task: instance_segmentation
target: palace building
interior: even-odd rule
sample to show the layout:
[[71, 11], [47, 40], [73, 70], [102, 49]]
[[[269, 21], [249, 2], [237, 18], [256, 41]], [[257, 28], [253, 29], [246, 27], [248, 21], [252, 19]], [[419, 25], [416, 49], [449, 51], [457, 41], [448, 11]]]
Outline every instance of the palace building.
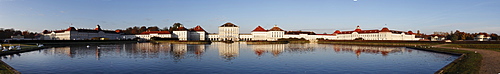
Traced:
[[190, 29], [186, 29], [182, 24], [181, 26], [174, 30], [173, 30], [171, 34], [169, 31], [147, 31], [139, 34], [131, 35], [123, 35], [121, 36], [125, 39], [132, 39], [137, 38], [149, 40], [151, 37], [168, 38], [177, 38], [181, 41], [203, 41], [207, 40], [208, 34], [204, 29], [200, 26], [199, 25], [195, 27]]
[[77, 29], [73, 27], [70, 27], [64, 30], [59, 30], [51, 31], [45, 30], [42, 32], [43, 34], [41, 39], [44, 40], [116, 40], [120, 39], [121, 34], [122, 35], [120, 31], [102, 30], [98, 24], [95, 29]]
[[341, 31], [337, 30], [333, 33], [338, 37], [334, 40], [353, 40], [357, 38], [360, 38], [366, 40], [418, 40], [421, 38], [415, 38], [415, 33], [414, 33], [411, 31], [406, 32], [402, 31], [389, 30], [387, 27], [385, 27], [380, 30], [361, 30], [361, 29], [358, 25], [354, 31]]
[[276, 25], [270, 29], [266, 29], [260, 26], [258, 26], [248, 34], [240, 34], [239, 29], [240, 27], [232, 23], [228, 22], [218, 27], [218, 33], [208, 33], [199, 25], [193, 28], [188, 29], [181, 25], [172, 31], [147, 31], [139, 34], [129, 35], [125, 35], [119, 30], [116, 31], [102, 30], [98, 24], [95, 29], [76, 29], [73, 27], [69, 27], [68, 29], [64, 30], [49, 31], [45, 30], [43, 33], [43, 39], [48, 40], [87, 40], [104, 39], [109, 40], [132, 39], [137, 39], [137, 38], [149, 40], [153, 37], [166, 38], [176, 38], [182, 41], [277, 41], [278, 39], [295, 38], [309, 40], [353, 40], [357, 39], [368, 40], [418, 40], [421, 38], [416, 38], [415, 35], [412, 31], [401, 31], [391, 30], [385, 27], [379, 30], [362, 30], [358, 25], [354, 30], [350, 31], [343, 31], [337, 30], [330, 34], [317, 34], [311, 31], [286, 31]]

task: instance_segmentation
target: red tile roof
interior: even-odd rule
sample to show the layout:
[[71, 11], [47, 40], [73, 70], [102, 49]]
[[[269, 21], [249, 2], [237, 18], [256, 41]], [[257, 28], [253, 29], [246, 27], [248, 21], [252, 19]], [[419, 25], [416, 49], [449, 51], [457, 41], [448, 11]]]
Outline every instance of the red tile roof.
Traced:
[[121, 30], [115, 30], [116, 33], [121, 33], [123, 31]]
[[337, 33], [337, 34], [342, 32], [339, 30], [337, 30], [333, 33]]
[[202, 27], [198, 25], [199, 26], [197, 26], [191, 30], [195, 31], [205, 31]]
[[361, 33], [377, 33], [380, 31], [378, 30], [360, 30], [356, 31], [344, 31], [337, 34], [350, 34], [354, 32]]
[[311, 35], [315, 35], [317, 34], [311, 31], [285, 31], [285, 34], [306, 34]]
[[353, 31], [340, 31], [338, 30], [333, 33], [336, 34], [334, 33], [339, 34], [352, 34], [353, 32], [362, 33], [372, 33], [387, 32], [398, 33], [398, 34], [402, 33], [409, 34], [414, 34], [412, 31], [411, 33], [409, 32], [398, 31], [390, 30], [386, 27], [385, 27], [380, 30], [361, 30], [359, 26], [357, 26], [357, 28]]
[[409, 31], [405, 34], [415, 34], [411, 31]]
[[188, 30], [184, 27], [179, 27], [175, 30], [173, 31], [186, 31]]
[[385, 28], [382, 28], [381, 32], [390, 32], [390, 31], [387, 27], [383, 27]]
[[69, 27], [69, 28], [65, 30], [67, 31], [75, 31], [77, 30], [73, 27]]
[[252, 32], [257, 31], [268, 31], [266, 30], [260, 26], [256, 27]]
[[360, 26], [356, 26], [358, 27], [353, 31], [358, 32], [362, 31], [360, 28]]
[[239, 27], [235, 25], [232, 23], [228, 22], [224, 24], [219, 27]]
[[285, 31], [280, 28], [276, 26], [272, 28], [268, 31]]

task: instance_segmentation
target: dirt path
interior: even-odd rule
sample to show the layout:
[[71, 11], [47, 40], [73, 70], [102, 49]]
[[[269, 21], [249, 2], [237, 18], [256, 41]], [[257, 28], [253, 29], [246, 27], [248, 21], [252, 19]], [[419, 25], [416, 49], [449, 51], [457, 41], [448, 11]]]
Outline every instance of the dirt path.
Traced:
[[448, 44], [442, 44], [440, 45], [435, 45], [435, 47], [443, 48], [454, 49], [465, 50], [472, 51], [476, 51], [482, 55], [483, 60], [481, 61], [480, 74], [500, 74], [500, 52], [489, 50], [478, 49], [464, 48], [445, 47], [443, 46]]

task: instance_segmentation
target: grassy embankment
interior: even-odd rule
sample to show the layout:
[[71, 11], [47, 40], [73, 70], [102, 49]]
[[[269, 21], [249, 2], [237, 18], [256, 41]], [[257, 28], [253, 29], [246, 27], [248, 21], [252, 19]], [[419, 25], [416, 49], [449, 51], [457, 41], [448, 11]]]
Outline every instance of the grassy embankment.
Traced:
[[[6, 66], [7, 65], [2, 64], [0, 64], [0, 74], [13, 74], [15, 73]], [[2, 62], [3, 62], [3, 61], [2, 60]]]
[[478, 74], [480, 68], [482, 57], [481, 55], [473, 52], [474, 51], [459, 50], [453, 49], [435, 48], [431, 47], [431, 45], [435, 45], [440, 43], [417, 43], [419, 42], [411, 43], [397, 42], [393, 43], [385, 42], [333, 42], [325, 41], [321, 41], [317, 43], [337, 44], [359, 45], [365, 45], [384, 46], [399, 46], [416, 48], [420, 49], [424, 49], [432, 51], [441, 52], [453, 53], [457, 53], [464, 54], [456, 60], [444, 67], [436, 73], [445, 73], [443, 74], [451, 73], [456, 74], [454, 73], [469, 74]]
[[467, 48], [480, 49], [491, 50], [495, 51], [500, 52], [500, 44], [451, 44], [449, 45], [445, 45], [448, 47], [454, 47], [463, 48]]
[[[0, 44], [2, 45], [2, 49], [3, 47], [7, 47], [7, 48], [11, 46], [21, 46], [21, 49], [23, 50], [34, 49], [40, 48], [35, 45], [20, 44]], [[0, 55], [2, 53], [13, 52], [17, 51], [21, 51], [21, 50], [16, 50], [2, 51], [0, 49]]]
[[[0, 55], [1, 54], [12, 52], [15, 52], [23, 50], [37, 49], [40, 48], [35, 45], [18, 44], [2, 44], [2, 47], [17, 46], [21, 46], [21, 50], [14, 50], [4, 51], [0, 51]], [[1, 62], [0, 65], [0, 74], [14, 74], [17, 72], [15, 72], [11, 69], [9, 68], [7, 64], [2, 61], [0, 61]]]

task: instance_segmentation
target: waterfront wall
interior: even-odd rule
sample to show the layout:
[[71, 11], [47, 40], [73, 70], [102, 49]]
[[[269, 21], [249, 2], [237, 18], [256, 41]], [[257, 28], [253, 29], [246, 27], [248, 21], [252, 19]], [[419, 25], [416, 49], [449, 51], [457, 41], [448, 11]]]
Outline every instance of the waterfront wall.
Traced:
[[80, 42], [137, 42], [134, 40], [10, 40], [8, 41], [3, 41], [0, 43], [65, 43]]
[[0, 60], [0, 65], [3, 65], [4, 66], [15, 74], [22, 74], [20, 72], [16, 70], [12, 67], [4, 62]]
[[438, 41], [416, 41], [400, 40], [320, 40], [318, 41], [333, 42], [382, 42], [399, 43], [444, 43], [461, 44], [500, 44], [500, 41], [454, 41], [450, 42]]

